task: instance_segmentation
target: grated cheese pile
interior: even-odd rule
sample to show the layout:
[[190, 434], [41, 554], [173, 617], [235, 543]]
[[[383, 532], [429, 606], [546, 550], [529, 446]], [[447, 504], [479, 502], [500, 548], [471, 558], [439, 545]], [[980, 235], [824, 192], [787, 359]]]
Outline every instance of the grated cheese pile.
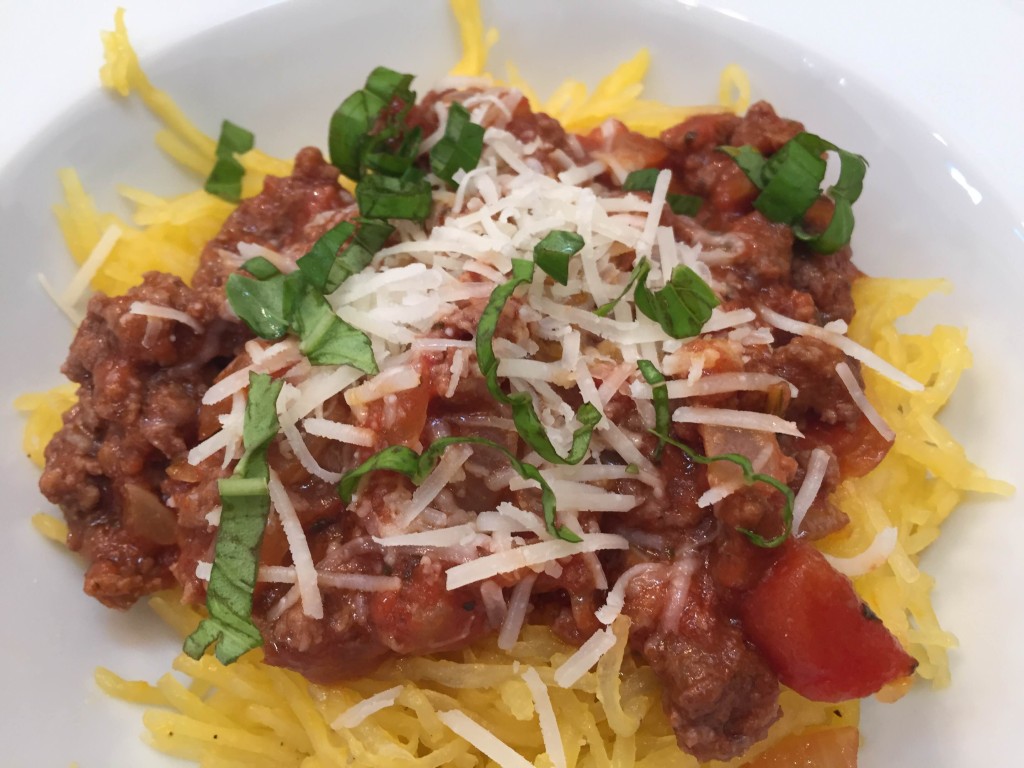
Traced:
[[[488, 126], [479, 167], [456, 177], [458, 189], [439, 193], [450, 214], [429, 234], [399, 225], [399, 241], [380, 252], [371, 268], [349, 279], [329, 300], [340, 317], [369, 335], [381, 372], [369, 378], [348, 367], [309, 367], [292, 341], [248, 345], [251, 364], [209, 389], [203, 403], [232, 402], [217, 432], [189, 453], [193, 465], [218, 455], [226, 466], [240, 454], [244, 393], [249, 371], [285, 373], [277, 410], [285, 439], [306, 470], [333, 484], [339, 477], [318, 465], [303, 441], [306, 434], [361, 446], [375, 445], [376, 432], [358, 419], [368, 406], [420, 385], [416, 356], [439, 351], [451, 355], [449, 394], [472, 372], [470, 342], [424, 335], [466, 299], [484, 299], [552, 228], [577, 231], [586, 243], [563, 288], [537, 272], [515, 322], [535, 324], [540, 338], [494, 339], [500, 374], [518, 391], [531, 392], [551, 441], [564, 454], [577, 423], [554, 387], [574, 388], [603, 414], [592, 449], [614, 451], [638, 472], [628, 475], [660, 491], [657, 472], [626, 429], [607, 418], [606, 408], [615, 393], [629, 394], [652, 427], [651, 389], [637, 372], [636, 360], [647, 358], [669, 375], [671, 398], [774, 387], [783, 380], [760, 374], [701, 374], [706, 363], [623, 300], [606, 319], [570, 299], [585, 293], [598, 305], [618, 296], [627, 277], [612, 262], [617, 253], [634, 250], [652, 260], [651, 287], [658, 288], [678, 263], [691, 267], [714, 287], [710, 267], [728, 260], [728, 252], [677, 243], [671, 228], [658, 226], [669, 179], [664, 171], [649, 201], [633, 195], [605, 199], [584, 184], [607, 170], [602, 161], [580, 166], [562, 152], [556, 177], [546, 174], [534, 152], [503, 128], [520, 97], [561, 120], [570, 131], [586, 131], [613, 114], [640, 132], [654, 133], [708, 107], [673, 109], [639, 99], [649, 58], [643, 50], [587, 93], [584, 85], [570, 81], [542, 104], [510, 65], [507, 88], [489, 75], [479, 93], [464, 102], [475, 122]], [[366, 680], [328, 689], [262, 663], [256, 651], [228, 668], [211, 659], [177, 658], [174, 668], [193, 679], [188, 689], [169, 673], [153, 687], [98, 670], [97, 681], [110, 694], [155, 707], [143, 718], [154, 747], [208, 765], [480, 765], [482, 755], [503, 765], [697, 765], [677, 749], [652, 673], [624, 652], [629, 623], [620, 615], [629, 572], [613, 586], [598, 616], [606, 626], [580, 649], [563, 646], [547, 629], [524, 624], [534, 577], [521, 580], [506, 602], [492, 578], [524, 566], [553, 573], [565, 554], [627, 548], [624, 537], [582, 529], [574, 515], [582, 511], [627, 512], [638, 498], [605, 490], [605, 480], [626, 479], [626, 466], [548, 466], [532, 455], [557, 497], [561, 521], [581, 534], [582, 545], [553, 540], [534, 515], [508, 504], [447, 527], [434, 505], [445, 486], [474, 472], [471, 449], [456, 445], [406, 501], [394, 526], [373, 535], [384, 546], [459, 548], [471, 556], [448, 571], [448, 588], [478, 582], [498, 635], [458, 655], [391, 661]], [[896, 432], [895, 448], [874, 473], [843, 485], [833, 498], [853, 522], [822, 546], [920, 663], [917, 674], [938, 684], [948, 683], [947, 651], [956, 641], [940, 628], [929, 601], [933, 580], [917, 568], [918, 556], [938, 535], [939, 526], [966, 491], [1009, 493], [1008, 486], [985, 478], [934, 419], [970, 360], [961, 330], [942, 327], [927, 337], [900, 336], [892, 325], [938, 282], [863, 279], [855, 285], [856, 318], [850, 328], [805, 328], [780, 315], [770, 325], [830, 342], [863, 363], [868, 392], [856, 398], [868, 416]], [[71, 253], [83, 267], [64, 293], [54, 294], [74, 322], [88, 288], [121, 294], [151, 268], [189, 277], [204, 243], [217, 232], [232, 206], [201, 191], [167, 201], [137, 190], [121, 190], [137, 207], [133, 225], [97, 211], [72, 170], [62, 173], [67, 203], [57, 214]], [[124, 95], [134, 91], [167, 126], [156, 140], [172, 157], [205, 176], [214, 162], [213, 145], [142, 73], [118, 12], [115, 31], [105, 36], [104, 84]], [[260, 579], [294, 585], [276, 610], [298, 603], [309, 616], [322, 615], [322, 589], [395, 590], [395, 578], [318, 573], [286, 489], [273, 477], [271, 495], [296, 566], [261, 570]], [[858, 703], [823, 706], [785, 691], [783, 720], [738, 764], [807, 726], [856, 725]], [[74, 392], [67, 387], [18, 399], [28, 414], [25, 449], [37, 464]], [[485, 31], [475, 1], [453, 0], [465, 53], [452, 75], [480, 78], [496, 32]], [[673, 419], [797, 435], [795, 424], [761, 414], [683, 406]], [[747, 310], [715, 310], [703, 331], [724, 331], [739, 346], [770, 343], [773, 335]], [[266, 174], [287, 175], [291, 164], [252, 152], [240, 157], [246, 168], [244, 195], [257, 193]], [[750, 93], [740, 71], [723, 72], [723, 108], [743, 110]], [[198, 618], [170, 597], [155, 597], [150, 604], [185, 634]], [[323, 404], [342, 392], [357, 419], [351, 425], [324, 419]], [[821, 472], [809, 471], [796, 503], [806, 511], [821, 485]], [[512, 472], [485, 480], [495, 488], [531, 486]], [[557, 359], [540, 359], [538, 341], [558, 343]], [[734, 489], [723, 484], [701, 503], [711, 504]], [[163, 318], [162, 308], [146, 304], [131, 311]], [[589, 556], [597, 583], [608, 584], [597, 559]], [[690, 572], [682, 561], [679, 590], [684, 599]], [[523, 544], [522, 532], [532, 532], [539, 541]], [[208, 577], [209, 563], [200, 563], [196, 575]], [[43, 519], [39, 530], [60, 533]], [[613, 355], [596, 338], [614, 343]]]

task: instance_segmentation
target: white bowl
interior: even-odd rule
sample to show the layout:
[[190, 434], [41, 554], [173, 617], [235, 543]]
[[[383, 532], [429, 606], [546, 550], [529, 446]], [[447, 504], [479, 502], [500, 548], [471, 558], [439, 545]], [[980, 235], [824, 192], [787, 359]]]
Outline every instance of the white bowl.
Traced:
[[[1024, 360], [1013, 340], [1024, 316], [1018, 290], [1024, 283], [1024, 242], [1014, 216], [972, 166], [973, 145], [951, 143], [900, 105], [849, 72], [741, 18], [709, 9], [665, 1], [533, 0], [487, 8], [487, 20], [503, 34], [491, 63], [513, 59], [542, 94], [568, 75], [594, 80], [644, 44], [653, 54], [649, 94], [678, 103], [713, 101], [720, 68], [735, 60], [750, 72], [754, 93], [835, 143], [867, 156], [871, 165], [853, 236], [857, 262], [870, 275], [949, 277], [957, 287], [952, 297], [929, 300], [912, 322], [968, 325], [975, 360], [945, 418], [975, 460], [1003, 479], [1021, 484]], [[105, 698], [91, 681], [95, 665], [108, 665], [126, 676], [152, 678], [166, 670], [178, 644], [145, 608], [119, 615], [80, 594], [81, 564], [33, 531], [27, 518], [47, 506], [35, 488], [37, 473], [19, 451], [20, 419], [8, 407], [0, 411], [4, 440], [0, 467], [8, 500], [1, 526], [6, 551], [0, 569], [4, 587], [0, 636], [4, 716], [0, 721], [5, 765], [155, 766], [167, 763], [141, 744], [139, 710]], [[423, 92], [457, 60], [457, 39], [446, 6], [388, 0], [374, 3], [299, 2], [276, 6], [192, 37], [143, 62], [153, 82], [170, 92], [193, 119], [212, 134], [225, 116], [255, 131], [259, 148], [285, 156], [306, 144], [325, 145], [329, 114], [377, 63], [418, 74], [416, 85]], [[1024, 560], [1014, 554], [1024, 539], [1024, 521], [1013, 502], [972, 499], [948, 522], [945, 535], [925, 559], [925, 568], [939, 577], [935, 603], [945, 626], [960, 637], [962, 648], [953, 653], [953, 688], [938, 693], [919, 687], [896, 705], [865, 704], [863, 765], [935, 766], [1002, 764], [1014, 748], [1022, 707], [1013, 685], [1024, 678], [1019, 587], [1024, 581]], [[167, 194], [196, 184], [161, 156], [151, 141], [156, 125], [139, 103], [92, 91], [21, 149], [0, 175], [0, 227], [6, 247], [0, 295], [6, 321], [0, 359], [6, 361], [2, 400], [54, 385], [72, 330], [38, 287], [37, 272], [62, 286], [73, 272], [50, 210], [59, 199], [56, 169], [74, 165], [101, 208], [123, 209], [113, 190], [121, 183]], [[1019, 154], [1006, 161], [1018, 180], [1023, 170]], [[66, 64], [95, 69], [99, 59]]]

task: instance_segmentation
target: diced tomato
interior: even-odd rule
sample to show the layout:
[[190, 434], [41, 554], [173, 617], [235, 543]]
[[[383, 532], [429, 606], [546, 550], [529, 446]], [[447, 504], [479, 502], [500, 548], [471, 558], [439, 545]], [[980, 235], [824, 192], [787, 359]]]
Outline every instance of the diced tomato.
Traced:
[[661, 166], [668, 154], [668, 150], [662, 142], [657, 139], [646, 137], [630, 130], [618, 120], [610, 120], [606, 124], [599, 126], [581, 138], [582, 144], [596, 157], [610, 157], [627, 172]]
[[850, 726], [801, 732], [786, 737], [744, 766], [744, 768], [856, 768], [859, 737], [857, 728]]
[[840, 471], [844, 479], [863, 476], [873, 469], [884, 459], [892, 444], [878, 432], [862, 414], [859, 419], [851, 428], [844, 424], [828, 425], [820, 422], [809, 424], [805, 430], [805, 438], [798, 443], [801, 450], [808, 450], [823, 445], [829, 446], [838, 458]]
[[761, 580], [742, 600], [740, 611], [746, 634], [763, 655], [783, 683], [809, 699], [834, 702], [866, 696], [877, 691], [885, 684], [911, 674], [917, 665], [884, 625], [857, 596], [849, 579], [832, 568], [822, 554], [804, 542], [793, 540], [786, 544], [778, 559]]

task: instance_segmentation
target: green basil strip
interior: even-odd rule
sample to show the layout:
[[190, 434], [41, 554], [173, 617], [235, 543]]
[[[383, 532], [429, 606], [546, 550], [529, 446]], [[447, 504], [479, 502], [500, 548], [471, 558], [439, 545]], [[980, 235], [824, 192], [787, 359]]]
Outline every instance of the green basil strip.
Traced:
[[434, 145], [430, 152], [431, 168], [434, 174], [450, 185], [455, 185], [453, 177], [458, 170], [469, 171], [475, 168], [479, 162], [483, 147], [484, 127], [472, 122], [469, 113], [463, 105], [457, 102], [452, 102], [449, 107], [448, 117], [443, 138]]
[[[656, 168], [648, 168], [631, 172], [626, 178], [621, 188], [625, 191], [638, 191], [653, 192], [660, 170]], [[665, 200], [674, 214], [693, 216], [699, 211], [703, 201], [701, 197], [694, 195], [668, 193]]]
[[634, 295], [634, 301], [638, 310], [661, 326], [672, 338], [686, 338], [698, 335], [705, 322], [710, 318], [712, 309], [720, 303], [711, 288], [689, 267], [680, 265], [673, 270], [671, 278], [664, 287], [654, 292], [646, 287], [646, 275], [637, 283]]
[[630, 172], [624, 181], [622, 187], [623, 191], [643, 191], [652, 193], [661, 171], [656, 168], [646, 168]]
[[503, 308], [517, 287], [531, 282], [534, 274], [534, 262], [521, 259], [512, 259], [513, 273], [512, 279], [496, 287], [492, 293], [479, 321], [476, 340], [476, 351], [479, 368], [493, 397], [500, 403], [510, 406], [517, 431], [526, 443], [546, 460], [552, 463], [573, 465], [579, 463], [587, 453], [593, 429], [601, 419], [601, 413], [591, 403], [584, 403], [575, 414], [581, 426], [574, 431], [570, 450], [567, 456], [562, 457], [553, 446], [534, 408], [532, 397], [526, 391], [507, 395], [502, 389], [497, 375], [498, 361], [493, 350], [493, 338]]
[[421, 484], [437, 465], [447, 447], [457, 444], [481, 445], [498, 451], [505, 455], [516, 472], [525, 479], [536, 481], [541, 486], [542, 506], [547, 530], [554, 536], [573, 543], [581, 541], [580, 537], [565, 526], [556, 524], [556, 502], [554, 493], [536, 466], [521, 461], [504, 447], [486, 438], [453, 436], [435, 440], [421, 455], [406, 446], [392, 446], [384, 449], [371, 457], [358, 467], [343, 476], [338, 486], [338, 494], [345, 504], [349, 504], [361, 478], [371, 472], [382, 470], [397, 472], [407, 477], [417, 486]]
[[563, 285], [567, 285], [568, 279], [568, 268], [571, 257], [580, 251], [584, 245], [584, 240], [579, 234], [563, 230], [552, 230], [533, 248], [534, 263], [555, 280]]
[[369, 75], [364, 88], [386, 102], [390, 101], [397, 96], [409, 104], [415, 100], [415, 93], [411, 91], [410, 87], [414, 79], [413, 75], [400, 73], [383, 66], [378, 66]]
[[267, 259], [261, 256], [257, 256], [246, 261], [241, 267], [258, 280], [265, 280], [273, 277], [279, 274], [279, 270]]
[[637, 361], [638, 368], [645, 380], [652, 388], [653, 403], [655, 411], [655, 430], [659, 437], [659, 442], [654, 455], [654, 460], [658, 461], [663, 453], [665, 442], [660, 436], [669, 433], [671, 418], [666, 380], [664, 376], [650, 360], [642, 359]]
[[732, 158], [744, 173], [759, 190], [765, 186], [764, 173], [765, 159], [759, 151], [750, 145], [745, 145], [740, 147], [722, 146], [717, 148]]
[[754, 207], [770, 220], [791, 225], [799, 221], [821, 194], [820, 187], [826, 173], [826, 161], [818, 154], [811, 151], [801, 142], [791, 140], [767, 160], [762, 173], [765, 184], [760, 194], [754, 202]]
[[331, 163], [349, 178], [357, 181], [363, 176], [364, 156], [381, 112], [397, 97], [410, 106], [414, 103], [415, 95], [409, 88], [414, 77], [392, 71], [384, 67], [378, 67], [371, 72], [364, 88], [351, 94], [334, 112], [330, 121], [328, 145]]
[[227, 120], [223, 120], [215, 152], [216, 162], [204, 185], [204, 190], [229, 202], [238, 202], [241, 197], [241, 191], [244, 168], [235, 156], [250, 151], [254, 145], [254, 135], [249, 131]]
[[[307, 282], [321, 292], [326, 294], [333, 293], [343, 282], [369, 265], [374, 255], [383, 245], [394, 230], [392, 226], [382, 221], [360, 219], [357, 225], [350, 221], [343, 221], [321, 236], [306, 255], [297, 260], [297, 265]], [[342, 250], [346, 241], [351, 242]]]
[[407, 132], [407, 127], [402, 121], [407, 110], [403, 110], [399, 115], [393, 117], [392, 121], [382, 129], [368, 138], [362, 155], [361, 178], [365, 178], [368, 170], [390, 176], [400, 177], [413, 166], [418, 156], [422, 135], [421, 129], [417, 127]]
[[639, 281], [645, 281], [651, 267], [646, 257], [642, 257], [635, 265], [629, 279], [623, 289], [617, 297], [611, 301], [599, 307], [595, 310], [595, 314], [603, 317], [609, 315], [614, 308], [627, 294], [632, 287]]
[[[848, 243], [854, 227], [852, 205], [862, 193], [868, 162], [861, 156], [844, 150], [814, 134], [802, 132], [788, 142], [769, 158], [765, 158], [751, 146], [718, 148], [732, 157], [747, 176], [761, 191], [753, 204], [767, 219], [792, 226], [796, 237], [808, 243], [814, 251], [825, 254], [834, 252]], [[822, 193], [821, 188], [827, 165], [823, 155], [828, 151], [836, 152], [840, 161], [839, 179], [824, 192], [835, 204], [835, 212], [826, 230], [819, 234], [808, 233], [799, 222]]]
[[362, 150], [368, 134], [387, 102], [376, 95], [366, 90], [360, 90], [347, 97], [335, 111], [330, 121], [328, 145], [331, 163], [350, 179], [358, 180], [361, 174], [361, 162]]
[[[226, 296], [232, 309], [258, 337], [269, 340], [278, 340], [288, 332], [295, 299], [299, 292], [297, 274], [283, 275], [270, 265], [274, 272], [266, 270], [266, 265], [258, 263], [252, 267], [261, 274], [269, 274], [268, 278], [256, 279], [236, 273], [229, 276], [225, 285]], [[249, 270], [248, 261], [244, 268]]]
[[193, 658], [199, 659], [209, 646], [216, 643], [215, 655], [224, 664], [232, 663], [244, 653], [262, 644], [262, 636], [252, 620], [253, 593], [257, 577], [259, 548], [265, 531], [270, 502], [267, 486], [269, 471], [266, 456], [267, 447], [279, 429], [276, 404], [283, 382], [273, 381], [269, 375], [251, 373], [243, 431], [244, 454], [231, 477], [218, 481], [222, 507], [221, 520], [216, 539], [214, 557], [207, 593], [207, 607], [209, 615], [185, 641], [183, 651]]
[[356, 187], [356, 197], [361, 215], [368, 218], [385, 219], [408, 219], [422, 221], [430, 214], [432, 203], [432, 189], [430, 184], [418, 169], [412, 168], [399, 178], [376, 173], [365, 176]]
[[669, 193], [667, 196], [667, 202], [670, 208], [674, 213], [679, 215], [694, 216], [698, 213], [703, 203], [703, 199], [699, 196], [683, 194]]
[[793, 230], [795, 237], [806, 242], [816, 253], [827, 254], [834, 252], [849, 242], [854, 225], [854, 220], [851, 202], [843, 198], [836, 198], [832, 218], [824, 231], [817, 234], [811, 233], [799, 224], [793, 225]]
[[340, 319], [324, 296], [308, 285], [306, 290], [302, 292], [292, 317], [292, 325], [300, 340], [299, 350], [315, 365], [350, 365], [368, 374], [376, 374], [378, 370], [370, 341], [366, 334]]
[[237, 274], [230, 275], [224, 287], [232, 310], [259, 336], [269, 340], [279, 339], [290, 330], [300, 338], [299, 349], [313, 365], [350, 365], [370, 375], [379, 372], [367, 334], [340, 319], [316, 285], [321, 283], [325, 286], [347, 278], [356, 268], [360, 269], [373, 257], [367, 246], [375, 248], [391, 231], [390, 225], [375, 222], [364, 225], [367, 237], [360, 243], [358, 232], [352, 243], [329, 267], [325, 267], [326, 258], [332, 258], [330, 249], [334, 243], [344, 242], [345, 231], [351, 232], [353, 225], [336, 227], [324, 236], [329, 240], [319, 252], [312, 251], [298, 261], [310, 258], [300, 269], [287, 275], [281, 273], [267, 261], [259, 257], [246, 262], [243, 268], [265, 278], [256, 279]]
[[783, 512], [784, 531], [774, 538], [768, 539], [753, 531], [743, 528], [736, 529], [753, 543], [761, 548], [773, 548], [782, 544], [791, 533], [793, 517], [794, 493], [787, 485], [769, 475], [754, 472], [752, 465], [748, 458], [740, 454], [723, 454], [712, 456], [705, 456], [695, 451], [686, 444], [672, 438], [665, 432], [660, 433], [654, 429], [650, 432], [665, 443], [675, 446], [695, 462], [706, 465], [720, 461], [731, 462], [741, 468], [745, 483], [763, 482], [771, 486], [783, 494], [785, 501]]

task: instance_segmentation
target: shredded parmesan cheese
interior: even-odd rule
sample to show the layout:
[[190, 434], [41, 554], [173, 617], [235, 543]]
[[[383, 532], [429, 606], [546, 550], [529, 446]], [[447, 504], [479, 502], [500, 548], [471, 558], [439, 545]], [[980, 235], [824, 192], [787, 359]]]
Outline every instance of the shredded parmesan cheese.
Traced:
[[130, 313], [143, 316], [172, 320], [186, 325], [197, 333], [202, 333], [203, 327], [193, 318], [185, 312], [168, 307], [155, 304], [150, 302], [134, 301], [129, 308]]
[[313, 618], [320, 619], [324, 616], [322, 597], [319, 590], [317, 574], [302, 526], [289, 495], [275, 472], [271, 470], [268, 488], [272, 504], [277, 513], [286, 536], [294, 565], [304, 613]]
[[451, 590], [521, 568], [529, 568], [584, 552], [611, 549], [628, 549], [629, 545], [626, 539], [618, 534], [586, 534], [579, 543], [555, 540], [526, 545], [507, 551], [484, 556], [475, 560], [453, 566], [447, 572], [447, 588]]
[[874, 353], [847, 337], [815, 325], [798, 321], [780, 314], [766, 307], [760, 307], [760, 313], [762, 318], [774, 327], [789, 333], [814, 338], [836, 347], [846, 354], [879, 373], [908, 391], [916, 392], [924, 389], [923, 385], [910, 377]]
[[342, 712], [331, 724], [332, 728], [337, 729], [346, 728], [351, 729], [357, 727], [369, 716], [388, 707], [393, 706], [404, 687], [399, 685], [373, 695]]
[[545, 749], [555, 768], [566, 768], [567, 762], [561, 734], [550, 696], [547, 689], [536, 669], [528, 666], [522, 673], [522, 678], [529, 688], [537, 713]]
[[481, 726], [460, 710], [438, 711], [437, 717], [450, 729], [495, 762], [502, 768], [533, 768], [532, 764], [502, 741], [491, 732]]
[[678, 423], [694, 423], [721, 426], [783, 434], [799, 437], [804, 436], [794, 423], [769, 414], [756, 412], [714, 408], [683, 406], [674, 410], [672, 420]]
[[885, 440], [892, 442], [895, 438], [895, 433], [869, 401], [847, 362], [840, 362], [835, 367], [836, 371], [855, 403], [872, 425]]
[[596, 632], [571, 656], [556, 669], [554, 676], [556, 684], [563, 688], [570, 688], [585, 674], [615, 645], [616, 639], [614, 634], [610, 628], [604, 628]]

